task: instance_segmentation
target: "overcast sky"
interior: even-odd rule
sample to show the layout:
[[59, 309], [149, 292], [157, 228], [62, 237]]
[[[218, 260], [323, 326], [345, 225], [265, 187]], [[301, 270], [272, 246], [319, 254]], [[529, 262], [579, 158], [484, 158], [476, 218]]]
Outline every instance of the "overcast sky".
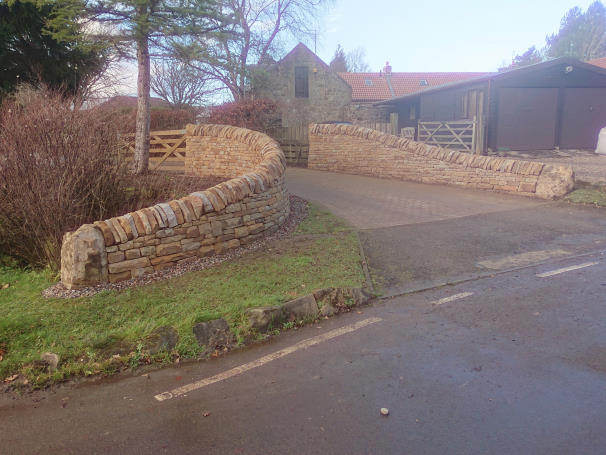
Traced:
[[[330, 61], [338, 44], [342, 45], [346, 51], [361, 47], [365, 50], [367, 62], [373, 71], [379, 71], [389, 60], [394, 71], [495, 71], [504, 63], [510, 63], [514, 54], [524, 52], [529, 46], [536, 45], [538, 49], [545, 45], [545, 36], [558, 31], [561, 18], [571, 8], [578, 5], [585, 10], [593, 0], [459, 0], [409, 1], [397, 0], [336, 0], [324, 15], [317, 43], [317, 53], [326, 63]], [[135, 67], [130, 65], [122, 71], [131, 75], [121, 91], [126, 94], [136, 94], [136, 80]], [[313, 41], [306, 43], [313, 51], [314, 45]]]

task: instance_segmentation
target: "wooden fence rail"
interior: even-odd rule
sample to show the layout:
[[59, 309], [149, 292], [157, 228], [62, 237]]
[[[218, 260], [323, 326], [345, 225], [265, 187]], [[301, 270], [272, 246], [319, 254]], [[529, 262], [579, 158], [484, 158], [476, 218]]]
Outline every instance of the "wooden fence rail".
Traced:
[[[150, 154], [149, 167], [151, 171], [160, 170], [172, 172], [184, 172], [185, 168], [186, 138], [186, 130], [167, 130], [163, 131], [152, 131], [150, 134]], [[127, 159], [132, 161], [134, 153], [134, 144], [135, 134], [123, 135], [128, 144], [128, 154]]]
[[446, 148], [451, 148], [472, 153], [476, 153], [477, 129], [477, 123], [475, 118], [471, 120], [439, 121], [418, 121], [418, 141]]

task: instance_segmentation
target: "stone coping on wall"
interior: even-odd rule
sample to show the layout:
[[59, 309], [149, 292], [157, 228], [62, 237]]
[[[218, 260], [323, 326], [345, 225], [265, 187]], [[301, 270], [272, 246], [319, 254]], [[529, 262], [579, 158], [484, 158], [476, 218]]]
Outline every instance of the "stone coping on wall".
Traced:
[[[327, 124], [312, 124], [309, 129], [310, 139], [310, 151], [309, 168], [331, 168], [338, 171], [340, 167], [338, 160], [348, 159], [347, 153], [355, 154], [350, 143], [346, 146], [347, 150], [335, 150], [335, 155], [328, 157], [331, 153], [326, 150], [312, 150], [318, 146], [314, 138], [333, 138], [332, 148], [339, 147], [334, 138], [354, 138], [362, 143], [367, 141], [382, 146], [395, 152], [400, 151], [403, 158], [407, 154], [430, 161], [434, 160], [451, 166], [444, 166], [441, 170], [446, 178], [435, 183], [448, 183], [463, 186], [467, 183], [476, 188], [501, 190], [550, 199], [563, 196], [574, 187], [574, 172], [570, 166], [556, 165], [498, 157], [475, 155], [469, 153], [446, 149], [422, 143], [359, 126]], [[488, 182], [493, 174], [497, 179], [499, 175], [515, 176], [514, 181], [521, 183], [515, 187], [508, 185], [492, 185], [488, 183], [474, 184], [456, 179], [466, 178], [461, 173], [453, 172], [452, 179], [448, 182], [448, 174], [454, 169], [479, 170], [475, 173]], [[373, 154], [369, 154], [363, 158], [374, 170], [370, 172], [362, 172], [368, 175], [374, 172], [378, 177], [382, 176], [381, 167], [394, 166], [406, 166], [400, 162], [389, 162], [379, 157], [374, 159]], [[422, 179], [430, 183], [432, 179]]]
[[[78, 230], [65, 234], [61, 254], [61, 282], [69, 289], [135, 277], [195, 256], [204, 256], [253, 241], [266, 231], [273, 232], [288, 217], [289, 205], [284, 182], [286, 160], [277, 142], [262, 133], [225, 125], [187, 125], [188, 138], [199, 136], [217, 137], [247, 145], [258, 161], [250, 171], [202, 191], [195, 192], [185, 197], [159, 204], [109, 219], [81, 226]], [[233, 156], [231, 161], [235, 163], [238, 157]], [[191, 152], [205, 153], [205, 149]]]

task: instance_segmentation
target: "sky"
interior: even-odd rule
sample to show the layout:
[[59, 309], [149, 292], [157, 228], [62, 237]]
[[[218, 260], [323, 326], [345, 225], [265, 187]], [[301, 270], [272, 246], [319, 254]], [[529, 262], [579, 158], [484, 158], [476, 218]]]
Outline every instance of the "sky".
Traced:
[[[347, 51], [359, 47], [365, 48], [367, 62], [373, 71], [379, 71], [389, 60], [393, 71], [495, 71], [504, 63], [510, 63], [513, 55], [523, 52], [531, 46], [544, 47], [546, 35], [557, 32], [561, 19], [571, 7], [580, 6], [584, 11], [594, 0], [458, 0], [411, 1], [393, 0], [337, 0], [324, 18], [317, 48], [318, 55], [326, 62], [330, 62], [338, 43]], [[314, 51], [312, 42], [309, 47]]]
[[[322, 18], [317, 41], [317, 53], [327, 64], [331, 60], [338, 43], [347, 51], [360, 47], [364, 49], [371, 71], [380, 71], [388, 60], [394, 72], [452, 72], [465, 71], [484, 72], [495, 71], [504, 64], [509, 64], [515, 54], [520, 54], [533, 45], [542, 48], [545, 44], [545, 36], [558, 31], [561, 19], [571, 7], [580, 6], [584, 11], [593, 0], [458, 0], [411, 1], [393, 0], [334, 0], [332, 6], [320, 14]], [[136, 68], [131, 64], [124, 64], [122, 72], [127, 78], [120, 90], [124, 94], [136, 94]], [[314, 51], [314, 43], [312, 39], [307, 45]]]

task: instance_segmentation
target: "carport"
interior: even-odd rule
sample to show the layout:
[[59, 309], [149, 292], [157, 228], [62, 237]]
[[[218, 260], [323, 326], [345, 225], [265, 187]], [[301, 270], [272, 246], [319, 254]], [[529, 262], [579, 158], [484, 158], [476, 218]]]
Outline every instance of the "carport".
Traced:
[[418, 123], [429, 122], [449, 122], [475, 119], [474, 133], [478, 146], [475, 150], [488, 151], [523, 151], [561, 149], [595, 149], [599, 130], [606, 125], [606, 69], [568, 58], [560, 58], [546, 62], [492, 74], [458, 83], [437, 87], [382, 103], [388, 106], [402, 118], [409, 119], [414, 111], [418, 112]]

